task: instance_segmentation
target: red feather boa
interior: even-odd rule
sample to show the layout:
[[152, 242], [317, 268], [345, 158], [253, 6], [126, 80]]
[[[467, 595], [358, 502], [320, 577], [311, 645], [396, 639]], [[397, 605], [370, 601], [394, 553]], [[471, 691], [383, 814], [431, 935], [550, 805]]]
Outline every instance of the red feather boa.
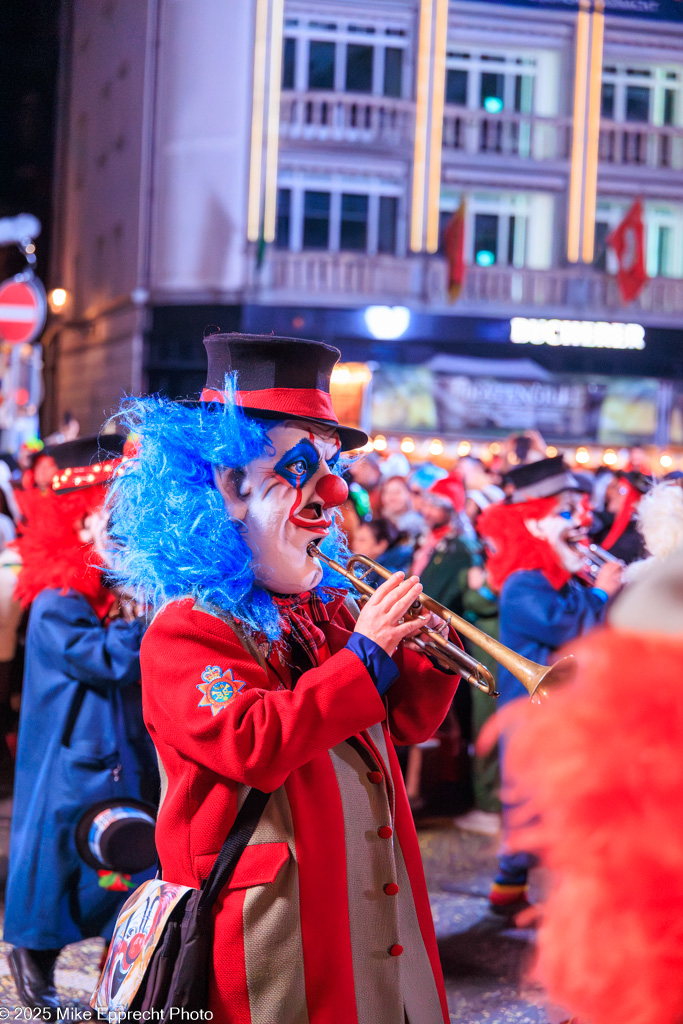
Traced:
[[683, 778], [683, 708], [678, 683], [683, 655], [682, 638], [602, 630], [581, 641], [574, 651], [579, 659], [578, 680], [543, 705], [510, 706], [517, 726], [510, 738], [506, 763], [515, 782], [514, 800], [525, 799], [524, 820], [510, 840], [517, 849], [539, 851], [553, 878], [539, 935], [539, 952], [535, 973], [552, 999], [593, 1024], [679, 1024], [683, 1019], [683, 820], [680, 812]]
[[539, 569], [554, 588], [559, 589], [568, 581], [571, 575], [565, 568], [557, 554], [549, 543], [532, 535], [525, 525], [525, 520], [540, 520], [551, 514], [558, 504], [558, 495], [547, 498], [512, 504], [501, 503], [490, 506], [482, 512], [477, 521], [477, 530], [490, 546], [487, 562], [488, 579], [493, 590], [499, 592], [509, 575], [516, 571]]
[[13, 545], [21, 555], [22, 566], [14, 593], [15, 598], [26, 608], [41, 590], [51, 588], [66, 591], [71, 588], [83, 595], [89, 602], [98, 616], [102, 618], [108, 613], [115, 599], [113, 592], [102, 585], [102, 564], [91, 545], [82, 543], [77, 533], [78, 525], [86, 515], [98, 509], [104, 502], [106, 495], [105, 486], [95, 486], [65, 494], [56, 495], [53, 491], [42, 492], [38, 488], [17, 492], [17, 498], [25, 520], [18, 528], [17, 538]]

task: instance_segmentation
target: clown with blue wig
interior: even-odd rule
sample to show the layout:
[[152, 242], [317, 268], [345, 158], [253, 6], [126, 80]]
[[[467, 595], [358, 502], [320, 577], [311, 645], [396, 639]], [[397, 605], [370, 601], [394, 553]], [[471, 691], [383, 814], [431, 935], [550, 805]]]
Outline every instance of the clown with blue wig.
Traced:
[[413, 744], [430, 738], [447, 714], [459, 677], [436, 668], [410, 641], [426, 619], [403, 618], [422, 588], [416, 577], [392, 576], [360, 610], [351, 607], [342, 578], [320, 564], [317, 549], [338, 560], [346, 553], [337, 510], [347, 497], [342, 453], [364, 446], [364, 432], [338, 424], [329, 393], [330, 375], [340, 352], [322, 343], [292, 339], [217, 334], [205, 338], [209, 377], [199, 402], [173, 402], [155, 397], [132, 402], [126, 423], [139, 439], [137, 456], [115, 484], [111, 504], [118, 578], [158, 610], [143, 642], [141, 657], [145, 721], [156, 747], [164, 781], [156, 840], [165, 880], [198, 888], [206, 879], [238, 812], [253, 789], [268, 795], [252, 834], [216, 905], [208, 1003], [215, 1023], [227, 1022], [432, 1024], [449, 1018], [418, 843], [393, 744]]

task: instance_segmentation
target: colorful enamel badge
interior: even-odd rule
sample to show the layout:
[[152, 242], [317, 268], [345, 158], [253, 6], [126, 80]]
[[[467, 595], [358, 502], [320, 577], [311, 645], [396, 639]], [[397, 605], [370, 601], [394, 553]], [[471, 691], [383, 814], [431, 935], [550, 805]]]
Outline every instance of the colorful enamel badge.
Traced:
[[198, 707], [210, 707], [214, 717], [224, 707], [233, 696], [244, 688], [245, 682], [235, 678], [233, 670], [229, 669], [223, 672], [219, 666], [207, 666], [201, 676], [203, 682], [196, 685], [203, 695]]

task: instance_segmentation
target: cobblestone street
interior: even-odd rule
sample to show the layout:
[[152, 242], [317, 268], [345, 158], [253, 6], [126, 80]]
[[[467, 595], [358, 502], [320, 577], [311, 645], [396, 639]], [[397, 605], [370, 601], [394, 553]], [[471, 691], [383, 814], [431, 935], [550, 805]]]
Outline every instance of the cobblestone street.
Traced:
[[[463, 1024], [485, 1021], [489, 1024], [544, 1024], [553, 1020], [546, 1011], [542, 991], [524, 979], [532, 952], [532, 932], [501, 929], [500, 924], [486, 914], [488, 886], [495, 866], [496, 838], [458, 831], [445, 821], [420, 830], [419, 835], [442, 962], [445, 974], [451, 1020]], [[56, 977], [57, 986], [65, 1001], [87, 1002], [97, 977], [97, 966], [102, 952], [102, 941], [94, 939], [66, 947], [58, 961]], [[6, 957], [9, 947], [0, 942], [0, 1007], [12, 1008], [18, 1004]], [[10, 801], [0, 802], [0, 877], [6, 877]]]

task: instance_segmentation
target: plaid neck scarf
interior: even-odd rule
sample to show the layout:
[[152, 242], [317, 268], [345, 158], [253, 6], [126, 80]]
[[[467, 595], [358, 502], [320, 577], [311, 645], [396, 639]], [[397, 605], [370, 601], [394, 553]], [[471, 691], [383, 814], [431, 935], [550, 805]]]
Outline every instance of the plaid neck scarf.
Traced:
[[325, 634], [316, 623], [329, 622], [346, 595], [344, 590], [326, 586], [324, 593], [332, 598], [327, 602], [323, 601], [318, 591], [311, 591], [289, 596], [274, 596], [273, 600], [280, 613], [283, 637], [291, 646], [299, 646], [313, 665], [319, 664], [318, 650], [324, 646], [326, 641]]

